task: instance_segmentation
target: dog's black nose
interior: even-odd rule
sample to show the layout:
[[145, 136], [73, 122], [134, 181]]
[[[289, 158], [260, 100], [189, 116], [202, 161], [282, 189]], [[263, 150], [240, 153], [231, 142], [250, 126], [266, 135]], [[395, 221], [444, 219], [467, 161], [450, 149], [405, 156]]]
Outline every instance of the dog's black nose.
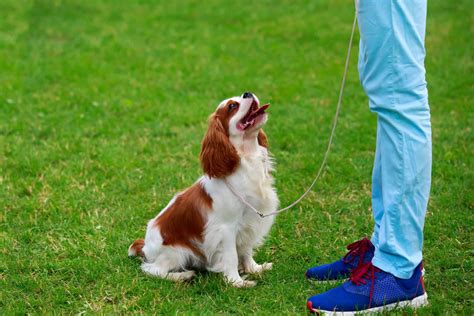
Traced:
[[253, 98], [253, 94], [250, 92], [245, 92], [242, 97], [245, 98]]

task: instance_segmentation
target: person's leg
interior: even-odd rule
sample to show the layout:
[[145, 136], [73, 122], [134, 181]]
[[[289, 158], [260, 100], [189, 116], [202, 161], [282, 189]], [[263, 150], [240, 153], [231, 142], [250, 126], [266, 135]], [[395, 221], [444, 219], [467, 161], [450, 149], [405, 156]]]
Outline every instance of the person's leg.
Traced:
[[310, 297], [307, 301], [308, 310], [316, 312], [378, 312], [382, 310], [407, 306], [416, 308], [427, 304], [427, 295], [424, 289], [422, 259], [423, 228], [431, 181], [431, 130], [424, 64], [424, 42], [427, 0], [360, 0], [358, 11], [361, 40], [359, 63], [359, 71], [362, 84], [369, 98], [370, 108], [378, 115], [376, 156], [373, 173], [373, 205], [375, 224], [372, 240], [375, 244], [375, 252], [371, 262], [364, 263], [352, 271], [349, 281], [327, 292]]
[[379, 137], [380, 132], [379, 129], [379, 125], [377, 122], [377, 136], [376, 149], [373, 169], [372, 176], [372, 207], [374, 222], [374, 229], [371, 240], [372, 244], [377, 248], [379, 243], [378, 238], [380, 228], [380, 224], [382, 221], [383, 213], [384, 215], [382, 188], [381, 161], [381, 145], [380, 143], [381, 137]]
[[359, 70], [362, 84], [369, 98], [370, 107], [378, 116], [377, 145], [373, 176], [373, 205], [375, 224], [372, 240], [376, 247], [375, 254], [372, 261], [375, 266], [400, 278], [409, 278], [422, 259], [423, 226], [430, 188], [431, 166], [431, 126], [425, 75], [424, 60], [425, 54], [424, 43], [427, 0], [408, 1], [398, 0], [362, 0], [359, 5], [359, 25], [361, 37], [361, 44], [359, 60]]
[[[360, 79], [369, 97], [371, 110], [378, 114], [377, 131], [377, 142], [372, 181], [372, 205], [375, 224], [371, 242], [376, 246], [376, 257], [372, 260], [376, 266], [398, 277], [409, 278], [415, 268], [421, 260], [422, 232], [430, 185], [431, 163], [431, 128], [424, 67], [424, 37], [426, 21], [426, 0], [407, 1], [379, 0], [362, 0], [358, 12], [361, 37], [360, 43], [359, 64]], [[347, 262], [343, 259], [330, 264], [313, 267], [306, 272], [307, 277], [315, 279], [334, 279], [337, 275], [348, 276], [351, 270], [372, 259], [372, 252], [359, 251], [368, 248], [364, 247], [356, 250], [365, 259]]]

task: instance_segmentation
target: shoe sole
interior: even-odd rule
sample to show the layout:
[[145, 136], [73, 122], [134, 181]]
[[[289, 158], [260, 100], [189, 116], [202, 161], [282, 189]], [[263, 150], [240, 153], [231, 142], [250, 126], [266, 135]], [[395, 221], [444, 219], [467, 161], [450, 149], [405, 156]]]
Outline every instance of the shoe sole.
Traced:
[[343, 311], [339, 312], [333, 311], [328, 311], [319, 309], [315, 309], [311, 308], [310, 311], [314, 313], [327, 315], [334, 316], [348, 316], [362, 314], [367, 314], [383, 312], [406, 307], [414, 309], [420, 308], [428, 305], [428, 297], [427, 293], [424, 294], [413, 299], [390, 304], [384, 306], [376, 307], [364, 310], [358, 311]]

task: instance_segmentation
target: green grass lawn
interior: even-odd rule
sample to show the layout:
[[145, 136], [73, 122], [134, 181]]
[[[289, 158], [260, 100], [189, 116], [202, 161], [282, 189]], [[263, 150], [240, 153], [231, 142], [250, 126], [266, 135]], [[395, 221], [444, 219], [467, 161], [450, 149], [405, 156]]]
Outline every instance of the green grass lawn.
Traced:
[[[259, 278], [256, 288], [238, 289], [227, 286], [218, 274], [202, 274], [189, 284], [176, 284], [143, 275], [138, 261], [127, 258], [127, 248], [133, 240], [144, 235], [146, 222], [165, 206], [173, 194], [191, 184], [201, 174], [198, 157], [207, 117], [222, 99], [250, 90], [272, 105], [266, 129], [277, 164], [276, 183], [283, 206], [299, 196], [311, 180], [322, 159], [333, 116], [353, 14], [353, 0], [220, 1], [216, 0], [142, 1], [33, 1], [1, 0], [0, 11], [0, 314], [50, 313], [169, 313], [306, 314], [305, 298], [331, 287], [307, 282], [303, 275], [306, 267], [334, 260], [344, 254], [344, 245], [371, 233], [370, 179], [374, 153], [376, 116], [370, 112], [357, 76], [357, 40], [354, 49], [342, 113], [328, 167], [314, 193], [295, 209], [278, 217], [267, 241], [257, 254], [257, 261], [274, 261], [274, 269]], [[426, 64], [432, 114], [434, 155], [432, 193], [426, 220], [424, 257], [430, 306], [419, 310], [417, 314], [473, 314], [473, 126], [473, 39], [474, 1], [429, 0]]]

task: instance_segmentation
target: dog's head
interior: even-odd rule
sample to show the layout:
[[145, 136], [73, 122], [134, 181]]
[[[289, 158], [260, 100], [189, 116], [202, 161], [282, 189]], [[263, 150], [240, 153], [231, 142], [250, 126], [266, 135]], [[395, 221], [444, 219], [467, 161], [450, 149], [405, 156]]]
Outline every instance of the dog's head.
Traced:
[[226, 176], [235, 171], [238, 166], [240, 161], [239, 152], [236, 147], [245, 142], [253, 142], [257, 141], [260, 146], [268, 147], [267, 137], [261, 128], [266, 122], [268, 117], [265, 111], [269, 106], [269, 103], [261, 106], [257, 96], [249, 92], [245, 92], [241, 97], [232, 97], [221, 102], [214, 113], [210, 117], [208, 130], [203, 140], [200, 158], [202, 167], [204, 171], [208, 176], [217, 178]]

